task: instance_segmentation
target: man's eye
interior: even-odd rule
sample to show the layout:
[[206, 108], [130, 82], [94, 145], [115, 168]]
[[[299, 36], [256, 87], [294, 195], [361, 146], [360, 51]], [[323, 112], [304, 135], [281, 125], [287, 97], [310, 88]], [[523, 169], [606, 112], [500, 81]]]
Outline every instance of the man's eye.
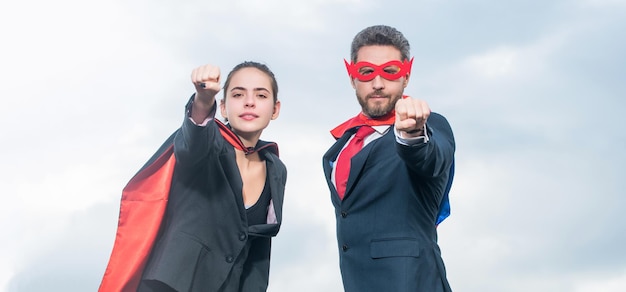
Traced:
[[384, 68], [384, 71], [389, 74], [395, 74], [399, 72], [400, 70], [400, 68], [393, 66], [389, 67]]
[[235, 93], [231, 96], [235, 97], [239, 97], [243, 95], [240, 93]]
[[263, 94], [262, 94], [257, 95], [261, 98], [265, 99], [266, 97], [267, 99], [267, 96]]
[[373, 68], [362, 68], [360, 69], [359, 70], [359, 74], [364, 75], [368, 75], [374, 72]]

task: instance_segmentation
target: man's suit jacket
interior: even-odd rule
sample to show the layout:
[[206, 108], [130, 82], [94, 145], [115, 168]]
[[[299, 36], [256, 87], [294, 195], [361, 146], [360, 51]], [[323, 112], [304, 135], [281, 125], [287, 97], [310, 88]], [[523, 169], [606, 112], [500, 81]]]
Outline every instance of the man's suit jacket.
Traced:
[[356, 130], [349, 131], [339, 138], [323, 157], [323, 168], [335, 209], [337, 236], [342, 276], [345, 292], [388, 291], [421, 291], [425, 292], [450, 291], [443, 262], [437, 242], [436, 221], [440, 204], [449, 179], [455, 148], [452, 131], [446, 119], [437, 113], [432, 113], [426, 124], [430, 142], [407, 146], [396, 142], [393, 126], [381, 137], [367, 145], [353, 157], [344, 199], [340, 200], [331, 179], [332, 166], [342, 148]]

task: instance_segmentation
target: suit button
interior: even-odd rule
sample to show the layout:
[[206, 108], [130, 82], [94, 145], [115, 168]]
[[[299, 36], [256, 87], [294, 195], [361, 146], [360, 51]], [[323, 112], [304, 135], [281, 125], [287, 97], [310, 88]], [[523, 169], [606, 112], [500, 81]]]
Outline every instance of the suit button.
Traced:
[[347, 212], [346, 211], [342, 211], [341, 213], [341, 217], [346, 218], [347, 216]]
[[345, 243], [342, 247], [342, 249], [345, 253], [349, 248], [347, 244], [346, 244]]
[[247, 237], [245, 233], [240, 233], [239, 236], [239, 240], [242, 241], [246, 240], [246, 236]]
[[226, 256], [225, 261], [228, 263], [232, 263], [234, 261], [234, 257], [232, 256]]

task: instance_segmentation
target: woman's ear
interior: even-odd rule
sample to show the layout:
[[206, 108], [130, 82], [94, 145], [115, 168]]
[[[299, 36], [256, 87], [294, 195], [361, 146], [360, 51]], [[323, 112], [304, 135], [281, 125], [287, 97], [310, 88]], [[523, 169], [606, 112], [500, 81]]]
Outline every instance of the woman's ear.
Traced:
[[274, 120], [279, 116], [281, 104], [280, 101], [276, 101], [275, 105], [274, 103], [273, 113], [271, 117], [272, 120]]
[[228, 121], [228, 115], [227, 113], [224, 99], [221, 99], [220, 102], [220, 112], [222, 116], [225, 120], [226, 121]]

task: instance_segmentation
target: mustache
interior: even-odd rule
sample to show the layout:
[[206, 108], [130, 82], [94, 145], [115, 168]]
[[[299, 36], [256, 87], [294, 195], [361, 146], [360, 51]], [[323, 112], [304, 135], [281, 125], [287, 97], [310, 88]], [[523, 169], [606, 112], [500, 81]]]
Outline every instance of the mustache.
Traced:
[[378, 91], [375, 91], [366, 95], [367, 100], [368, 99], [373, 97], [371, 96], [381, 96], [385, 98], [389, 98], [392, 97], [388, 94], [383, 93], [381, 90], [376, 90]]

